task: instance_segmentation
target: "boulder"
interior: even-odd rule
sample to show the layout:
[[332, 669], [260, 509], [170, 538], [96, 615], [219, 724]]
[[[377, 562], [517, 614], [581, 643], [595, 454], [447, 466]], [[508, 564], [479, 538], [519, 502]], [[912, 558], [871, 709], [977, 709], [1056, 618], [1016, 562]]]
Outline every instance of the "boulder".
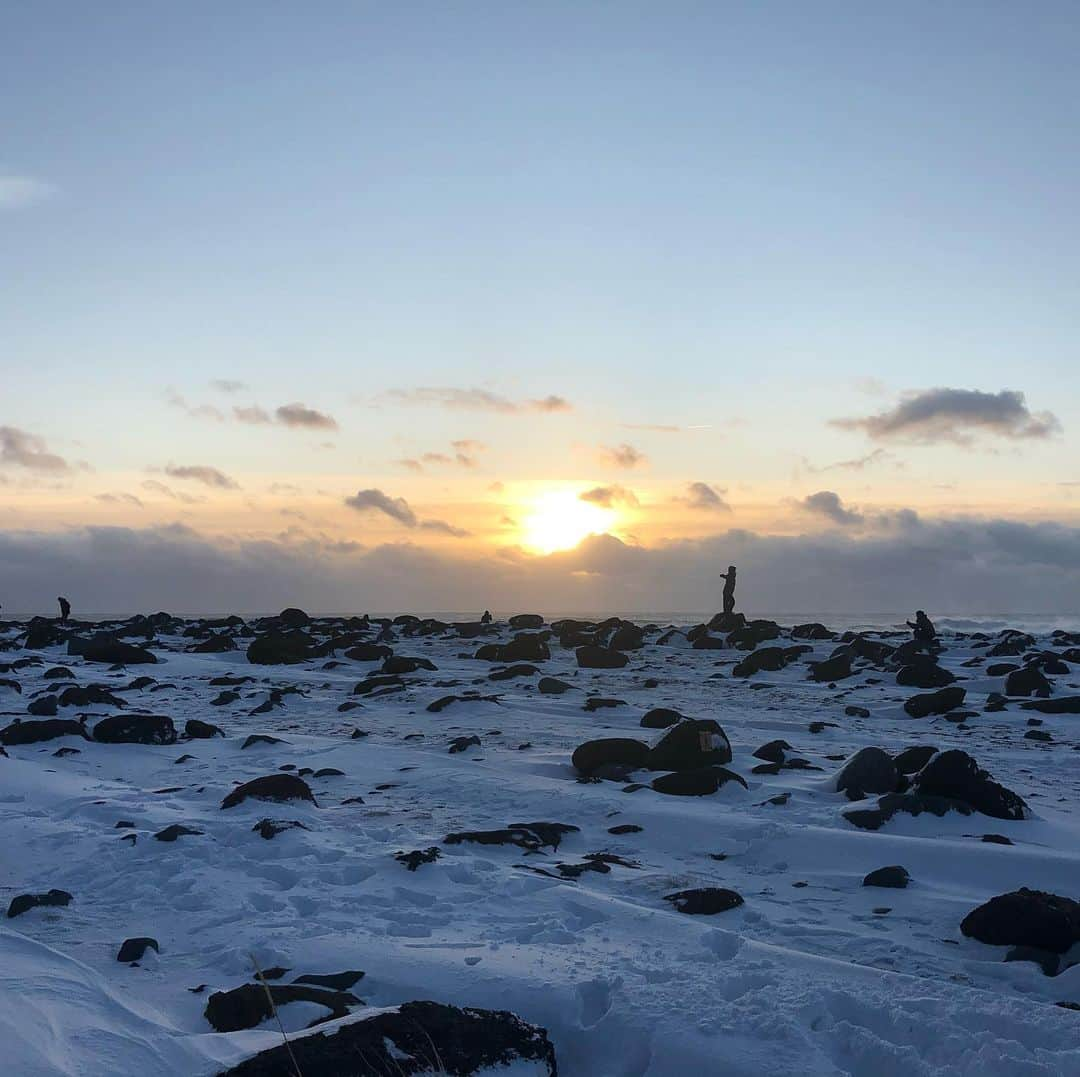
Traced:
[[389, 658], [393, 653], [391, 648], [383, 644], [367, 643], [359, 643], [344, 652], [344, 657], [356, 661], [363, 661], [367, 662], [382, 661]]
[[666, 731], [648, 752], [647, 764], [649, 769], [668, 771], [693, 770], [713, 765], [728, 764], [733, 759], [730, 743], [720, 724], [711, 719], [686, 719]]
[[73, 900], [73, 896], [66, 891], [54, 888], [44, 893], [19, 895], [12, 899], [7, 910], [7, 918], [15, 918], [36, 907], [65, 907]]
[[301, 777], [287, 773], [278, 773], [253, 779], [237, 787], [224, 798], [221, 805], [221, 809], [228, 809], [238, 805], [246, 799], [270, 800], [281, 802], [292, 800], [305, 800], [317, 805], [311, 789]]
[[961, 923], [961, 932], [966, 936], [991, 945], [1016, 945], [1032, 947], [1062, 955], [1080, 940], [1080, 902], [1051, 893], [1021, 888], [1020, 890], [997, 896], [970, 912]]
[[[317, 1003], [326, 1007], [331, 1012], [321, 1020], [342, 1018], [347, 1015], [351, 1006], [361, 1004], [361, 1000], [347, 992], [336, 992], [310, 986], [293, 984], [285, 985], [262, 983], [244, 984], [229, 991], [212, 993], [203, 1014], [217, 1033], [234, 1032], [255, 1027], [272, 1016], [276, 1009], [296, 1001]], [[295, 1070], [281, 1071], [290, 1077]], [[277, 1071], [251, 1070], [256, 1073]]]
[[381, 668], [382, 673], [388, 675], [397, 675], [410, 674], [422, 669], [428, 671], [437, 671], [436, 665], [427, 658], [397, 655], [392, 655], [385, 659]]
[[927, 660], [903, 666], [897, 673], [896, 681], [898, 685], [925, 689], [940, 688], [952, 684], [956, 679], [955, 675], [942, 667], [932, 660]]
[[177, 735], [171, 718], [159, 715], [142, 715], [134, 714], [112, 716], [99, 721], [93, 729], [93, 739], [102, 743], [129, 743], [151, 745], [170, 745], [176, 743]]
[[542, 677], [537, 684], [538, 689], [542, 694], [555, 695], [560, 695], [574, 687], [553, 677]]
[[550, 659], [550, 651], [545, 638], [541, 634], [520, 633], [501, 647], [498, 660], [506, 662], [519, 662], [542, 661]]
[[656, 729], [666, 729], [683, 720], [683, 716], [672, 709], [660, 707], [649, 710], [640, 720], [640, 724], [643, 728]]
[[302, 631], [297, 630], [286, 633], [273, 631], [257, 637], [248, 646], [246, 654], [250, 663], [263, 665], [298, 664], [315, 656], [316, 649], [312, 639]]
[[278, 616], [278, 621], [287, 628], [300, 628], [309, 624], [312, 621], [308, 614], [299, 608], [285, 608]]
[[152, 949], [156, 952], [161, 952], [157, 940], [151, 937], [135, 937], [124, 940], [115, 960], [127, 963], [140, 961], [147, 949]]
[[289, 1045], [277, 1045], [221, 1073], [217, 1077], [293, 1077], [298, 1070], [307, 1077], [339, 1077], [356, 1074], [392, 1074], [402, 1077], [431, 1073], [435, 1065], [440, 1073], [461, 1076], [507, 1070], [556, 1077], [556, 1055], [545, 1029], [529, 1024], [511, 1012], [458, 1007], [419, 1000], [338, 1025], [331, 1032], [291, 1038]]
[[1008, 674], [1005, 680], [1004, 692], [1006, 696], [1014, 697], [1035, 696], [1044, 698], [1050, 696], [1052, 689], [1050, 682], [1038, 667], [1033, 665], [1024, 667]]
[[814, 622], [794, 626], [791, 631], [791, 638], [796, 639], [827, 640], [835, 638], [835, 634], [820, 623]]
[[809, 663], [810, 679], [821, 684], [845, 679], [852, 676], [851, 659], [850, 653], [845, 650], [824, 660]]
[[185, 735], [191, 739], [210, 739], [216, 736], [224, 736], [224, 732], [217, 726], [197, 719], [191, 719], [186, 722], [185, 729]]
[[662, 794], [684, 796], [703, 796], [713, 794], [729, 781], [734, 781], [748, 789], [747, 783], [739, 774], [719, 765], [691, 770], [678, 771], [659, 776], [651, 782], [651, 789]]
[[912, 695], [904, 704], [904, 710], [913, 718], [923, 718], [931, 715], [944, 714], [959, 707], [963, 703], [966, 696], [966, 690], [958, 686], [950, 686], [934, 692]]
[[627, 666], [629, 659], [625, 653], [594, 645], [585, 645], [576, 650], [576, 658], [580, 668], [601, 669], [617, 669]]
[[912, 775], [921, 770], [938, 751], [937, 747], [921, 745], [909, 747], [895, 757], [896, 768], [901, 775]]
[[1032, 710], [1046, 714], [1080, 714], [1080, 696], [1070, 696], [1051, 699], [1038, 699], [1022, 703], [1021, 708], [1025, 710]]
[[0, 731], [0, 744], [7, 746], [22, 745], [43, 742], [65, 736], [75, 736], [88, 739], [84, 727], [78, 721], [63, 719], [26, 720], [17, 720]]
[[743, 898], [736, 892], [729, 889], [709, 887], [685, 890], [665, 895], [664, 900], [670, 902], [678, 912], [691, 915], [712, 915], [727, 911], [744, 904]]
[[835, 779], [835, 787], [838, 792], [848, 793], [851, 799], [858, 799], [865, 794], [883, 794], [896, 792], [899, 784], [899, 774], [896, 764], [890, 755], [881, 748], [872, 746], [860, 749], [846, 762]]
[[137, 664], [157, 664], [158, 658], [149, 650], [127, 643], [105, 634], [99, 634], [88, 640], [72, 636], [68, 641], [68, 655], [83, 657], [86, 661], [103, 663], [128, 665]]
[[1022, 820], [1027, 813], [1027, 806], [1020, 796], [996, 782], [986, 771], [982, 770], [971, 756], [960, 750], [954, 749], [936, 754], [914, 779], [914, 787], [919, 794], [940, 797], [962, 801], [983, 814], [999, 819]]
[[542, 615], [538, 614], [517, 614], [510, 617], [508, 623], [510, 628], [516, 630], [525, 629], [532, 630], [541, 629], [544, 624], [544, 619]]
[[864, 876], [862, 886], [867, 887], [896, 888], [906, 888], [910, 880], [910, 875], [904, 867], [897, 865], [877, 869]]
[[626, 766], [632, 769], [641, 769], [646, 767], [649, 755], [649, 748], [644, 742], [627, 738], [602, 738], [585, 742], [577, 747], [572, 755], [571, 762], [575, 769], [586, 775], [591, 774], [600, 767], [606, 765]]

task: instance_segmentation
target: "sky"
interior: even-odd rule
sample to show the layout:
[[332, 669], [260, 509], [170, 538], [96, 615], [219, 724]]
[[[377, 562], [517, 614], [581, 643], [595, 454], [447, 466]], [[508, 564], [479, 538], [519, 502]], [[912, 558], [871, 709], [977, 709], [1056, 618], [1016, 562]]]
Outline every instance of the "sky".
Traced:
[[293, 603], [330, 611], [415, 609], [709, 610], [719, 604], [719, 570], [737, 562], [744, 609], [852, 612], [934, 606], [955, 613], [1080, 613], [1080, 226], [1074, 199], [1080, 184], [1080, 11], [1074, 3], [543, 3], [41, 3], [0, 11], [0, 600], [6, 612], [45, 609], [62, 590], [84, 611], [262, 612]]

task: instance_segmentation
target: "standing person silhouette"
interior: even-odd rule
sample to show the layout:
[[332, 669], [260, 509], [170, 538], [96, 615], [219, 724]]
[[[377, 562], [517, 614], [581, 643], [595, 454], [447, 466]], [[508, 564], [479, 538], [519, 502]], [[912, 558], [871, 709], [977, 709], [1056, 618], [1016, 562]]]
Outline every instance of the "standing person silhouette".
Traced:
[[728, 567], [728, 572], [719, 575], [725, 580], [723, 592], [723, 611], [725, 615], [730, 615], [734, 610], [735, 605], [736, 567], [732, 565]]
[[61, 596], [57, 600], [59, 604], [61, 615], [60, 620], [65, 623], [68, 619], [71, 611], [71, 606], [69, 602], [66, 598]]

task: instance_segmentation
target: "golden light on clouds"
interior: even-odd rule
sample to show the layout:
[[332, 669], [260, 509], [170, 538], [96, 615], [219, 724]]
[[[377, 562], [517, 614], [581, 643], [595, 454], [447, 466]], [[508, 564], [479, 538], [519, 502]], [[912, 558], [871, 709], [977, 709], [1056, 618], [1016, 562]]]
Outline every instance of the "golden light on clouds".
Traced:
[[527, 503], [521, 516], [521, 541], [523, 546], [535, 553], [546, 554], [573, 548], [590, 534], [613, 531], [619, 521], [619, 512], [615, 509], [581, 500], [577, 488], [556, 488], [540, 492]]

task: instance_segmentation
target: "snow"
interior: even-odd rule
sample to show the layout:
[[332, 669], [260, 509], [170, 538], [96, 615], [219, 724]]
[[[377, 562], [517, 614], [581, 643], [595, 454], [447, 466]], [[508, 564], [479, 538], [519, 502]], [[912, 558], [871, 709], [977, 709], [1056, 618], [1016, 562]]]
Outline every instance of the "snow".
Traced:
[[[563, 1077], [665, 1077], [678, 1074], [1049, 1075], [1080, 1073], [1080, 1014], [1054, 1004], [1080, 1000], [1080, 964], [1052, 978], [958, 932], [964, 914], [994, 895], [1025, 886], [1080, 898], [1078, 716], [1041, 716], [1052, 743], [1025, 740], [1027, 710], [982, 713], [965, 724], [908, 718], [892, 677], [872, 671], [832, 687], [807, 682], [804, 662], [742, 681], [726, 675], [740, 653], [646, 645], [623, 670], [577, 671], [572, 652], [555, 647], [542, 673], [629, 704], [587, 714], [582, 691], [539, 696], [534, 677], [489, 683], [489, 664], [464, 657], [481, 643], [453, 637], [399, 640], [395, 652], [429, 657], [439, 670], [409, 675], [407, 692], [362, 700], [362, 710], [337, 712], [371, 664], [343, 661], [337, 668], [249, 666], [243, 653], [182, 654], [186, 640], [166, 636], [160, 664], [112, 673], [50, 648], [43, 665], [16, 672], [24, 693], [2, 692], [3, 725], [21, 715], [49, 665], [67, 664], [80, 681], [120, 688], [142, 673], [174, 687], [125, 694], [132, 710], [215, 722], [228, 736], [166, 747], [97, 744], [73, 738], [11, 748], [0, 762], [0, 900], [57, 887], [75, 895], [67, 908], [37, 908], [0, 926], [0, 1034], [7, 1071], [23, 1076], [155, 1074], [207, 1075], [281, 1041], [275, 1022], [241, 1033], [214, 1034], [202, 1014], [208, 995], [252, 980], [252, 959], [298, 974], [366, 970], [352, 990], [374, 1008], [423, 999], [512, 1011], [549, 1030]], [[963, 749], [1031, 805], [1033, 818], [1015, 823], [973, 815], [897, 816], [877, 832], [860, 831], [841, 816], [852, 805], [830, 785], [843, 757], [869, 744], [892, 751], [924, 743]], [[568, 758], [582, 740], [605, 736], [656, 737], [639, 720], [654, 705], [721, 722], [749, 791], [729, 782], [713, 797], [687, 798], [577, 781]], [[232, 786], [286, 766], [344, 770], [344, 777], [308, 778], [319, 804], [247, 802], [224, 812], [218, 806]], [[441, 844], [446, 834], [535, 820], [575, 824], [557, 852], [529, 855], [515, 847]], [[710, 885], [736, 889], [746, 904], [716, 917], [681, 916], [662, 897], [675, 890]], [[975, 711], [1002, 681], [961, 665], [975, 653], [969, 639], [949, 636], [942, 664], [962, 676]], [[752, 776], [754, 748], [780, 737], [822, 770]], [[532, 872], [601, 850], [640, 864], [562, 881]], [[212, 708], [210, 678], [224, 673], [253, 676], [234, 705]], [[889, 864], [905, 865], [913, 879], [907, 890], [863, 888], [865, 873]], [[134, 968], [115, 960], [122, 940], [145, 934], [161, 943]], [[500, 695], [500, 702], [457, 702], [436, 715], [423, 709], [434, 698], [471, 689]], [[410, 873], [393, 854], [438, 845], [441, 858]], [[280, 1011], [290, 1034], [306, 1026], [318, 1009], [296, 1002]], [[273, 686], [300, 686], [268, 714], [249, 715]], [[304, 823], [265, 841], [251, 827], [265, 817]], [[204, 833], [162, 844], [151, 835], [175, 822]], [[449, 755], [451, 738], [476, 734], [482, 747]], [[268, 733], [286, 742], [240, 749], [249, 733]], [[1080, 694], [1077, 675], [1062, 675], [1057, 694]], [[123, 840], [118, 820], [134, 822], [135, 845]], [[1006, 834], [1013, 846], [983, 843], [984, 833]], [[845, 717], [849, 703], [868, 707], [870, 718]], [[613, 837], [610, 826], [641, 825], [642, 832]], [[503, 1075], [538, 1072], [524, 1064], [493, 1071]], [[826, 657], [836, 644], [823, 641], [807, 659]], [[814, 719], [837, 724], [809, 734]]]

